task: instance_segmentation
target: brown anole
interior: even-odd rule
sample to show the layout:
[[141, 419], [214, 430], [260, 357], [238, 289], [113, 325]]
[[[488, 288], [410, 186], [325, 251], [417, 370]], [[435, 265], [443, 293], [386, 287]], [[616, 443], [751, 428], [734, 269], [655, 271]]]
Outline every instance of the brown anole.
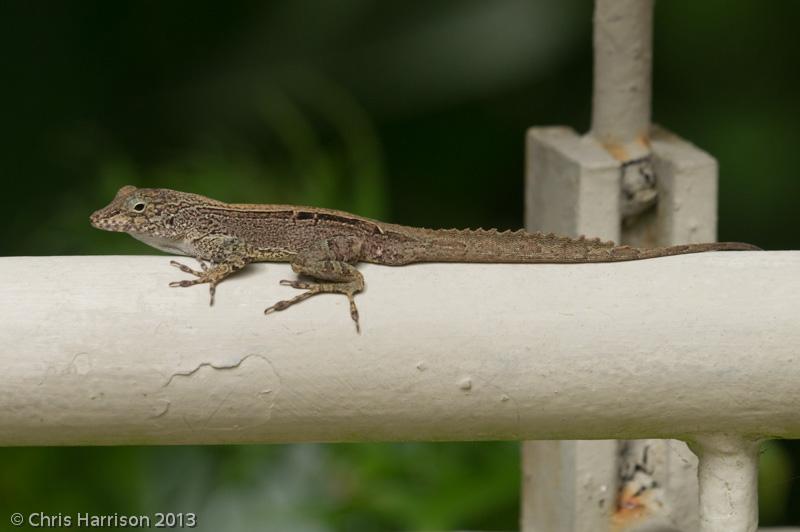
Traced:
[[289, 262], [294, 272], [312, 280], [280, 281], [285, 285], [307, 291], [291, 299], [280, 301], [266, 309], [265, 313], [283, 310], [316, 294], [342, 293], [349, 299], [351, 316], [359, 330], [359, 317], [353, 296], [364, 288], [364, 276], [354, 267], [360, 262], [396, 266], [422, 262], [506, 263], [586, 263], [627, 261], [717, 250], [759, 250], [756, 246], [737, 242], [692, 244], [655, 248], [620, 246], [597, 239], [575, 238], [523, 231], [428, 229], [385, 223], [340, 211], [321, 208], [286, 205], [229, 204], [199, 195], [165, 189], [141, 189], [125, 185], [111, 203], [90, 216], [91, 223], [95, 228], [126, 233], [160, 250], [195, 257], [201, 264], [200, 272], [175, 261], [170, 263], [196, 279], [171, 282], [170, 287], [185, 287], [205, 283], [210, 285], [210, 303], [213, 304], [216, 285], [251, 262]]

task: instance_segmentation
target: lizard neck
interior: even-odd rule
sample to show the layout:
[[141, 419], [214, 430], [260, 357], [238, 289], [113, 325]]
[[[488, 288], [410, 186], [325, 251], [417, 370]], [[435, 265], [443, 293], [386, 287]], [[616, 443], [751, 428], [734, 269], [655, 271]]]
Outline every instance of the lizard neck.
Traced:
[[161, 237], [139, 233], [128, 233], [134, 238], [150, 246], [165, 252], [173, 254], [186, 255], [194, 255], [193, 251], [190, 247], [184, 240]]

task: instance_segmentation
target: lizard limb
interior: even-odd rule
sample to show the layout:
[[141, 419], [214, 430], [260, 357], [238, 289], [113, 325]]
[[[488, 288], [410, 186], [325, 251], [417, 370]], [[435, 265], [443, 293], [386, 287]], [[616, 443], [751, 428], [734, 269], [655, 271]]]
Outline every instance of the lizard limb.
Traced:
[[177, 262], [173, 260], [169, 264], [176, 267], [182, 271], [196, 276], [197, 279], [176, 281], [169, 283], [169, 287], [187, 287], [199, 284], [209, 283], [210, 300], [209, 305], [213, 305], [216, 287], [220, 282], [246, 265], [244, 262], [239, 263], [229, 262], [230, 263], [215, 264], [210, 267], [206, 265], [203, 261], [200, 260], [202, 271], [194, 270], [183, 264]]
[[316, 280], [312, 282], [282, 280], [279, 284], [307, 291], [289, 300], [282, 300], [264, 310], [265, 314], [283, 310], [315, 295], [323, 293], [340, 293], [348, 298], [351, 317], [355, 323], [356, 329], [360, 333], [359, 316], [353, 296], [364, 289], [364, 276], [352, 265], [359, 261], [363, 241], [359, 238], [342, 236], [319, 241], [312, 249], [297, 254], [291, 264], [293, 271]]
[[208, 283], [210, 296], [209, 306], [213, 305], [217, 285], [223, 280], [235, 272], [245, 267], [249, 262], [246, 258], [246, 246], [237, 239], [224, 236], [210, 235], [195, 239], [192, 244], [207, 257], [212, 259], [210, 267], [201, 257], [196, 257], [203, 271], [194, 270], [183, 264], [173, 260], [170, 264], [185, 273], [194, 275], [196, 279], [171, 282], [169, 287], [187, 287], [199, 284]]
[[182, 271], [199, 277], [203, 275], [203, 272], [207, 272], [209, 268], [207, 263], [201, 259], [196, 259], [200, 264], [202, 272], [197, 271], [190, 268], [185, 265], [174, 260], [170, 261], [170, 265], [174, 266]]

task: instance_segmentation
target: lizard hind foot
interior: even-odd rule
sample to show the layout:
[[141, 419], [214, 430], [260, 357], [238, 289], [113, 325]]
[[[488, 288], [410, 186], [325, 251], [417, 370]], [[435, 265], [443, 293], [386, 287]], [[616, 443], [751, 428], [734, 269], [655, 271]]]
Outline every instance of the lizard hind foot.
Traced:
[[269, 307], [264, 310], [264, 314], [269, 314], [276, 311], [282, 311], [295, 304], [305, 300], [315, 295], [323, 293], [337, 293], [345, 295], [348, 298], [351, 317], [355, 324], [357, 332], [360, 333], [359, 314], [354, 299], [354, 295], [363, 288], [358, 283], [344, 282], [321, 283], [297, 281], [281, 280], [280, 284], [284, 286], [290, 286], [297, 289], [303, 289], [307, 291], [290, 299], [280, 301]]

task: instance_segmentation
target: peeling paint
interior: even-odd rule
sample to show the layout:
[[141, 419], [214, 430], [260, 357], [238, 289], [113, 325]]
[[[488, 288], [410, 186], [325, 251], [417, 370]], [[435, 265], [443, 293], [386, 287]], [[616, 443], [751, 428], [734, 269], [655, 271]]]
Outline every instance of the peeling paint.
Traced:
[[[243, 427], [248, 428], [269, 422], [282, 385], [282, 378], [268, 358], [259, 354], [249, 353], [232, 362], [224, 363], [213, 361], [204, 361], [187, 370], [173, 372], [153, 395], [159, 401], [153, 405], [151, 419], [168, 415], [180, 417], [187, 428], [193, 432], [214, 430], [219, 431], [238, 430]], [[238, 369], [248, 359], [260, 359], [269, 367], [248, 368], [246, 372], [232, 377], [236, 384], [232, 386], [231, 378], [213, 377], [211, 373], [203, 377], [207, 385], [199, 388], [195, 385], [180, 385], [178, 378], [191, 379], [203, 368], [225, 372]], [[229, 419], [247, 419], [257, 421], [255, 425], [247, 423], [221, 424], [214, 426], [213, 422], [217, 417]]]
[[158, 418], [164, 416], [169, 410], [171, 405], [170, 401], [165, 399], [162, 402], [160, 410], [158, 407], [154, 408], [155, 414], [149, 417], [152, 418]]
[[199, 371], [202, 367], [209, 367], [218, 370], [228, 370], [238, 368], [242, 363], [250, 358], [254, 357], [262, 359], [270, 366], [280, 382], [280, 376], [275, 369], [271, 361], [262, 355], [256, 354], [249, 354], [244, 356], [234, 363], [225, 365], [221, 365], [210, 362], [202, 362], [191, 370], [184, 372], [174, 372], [162, 386], [163, 387], [169, 386], [175, 377], [190, 377]]

